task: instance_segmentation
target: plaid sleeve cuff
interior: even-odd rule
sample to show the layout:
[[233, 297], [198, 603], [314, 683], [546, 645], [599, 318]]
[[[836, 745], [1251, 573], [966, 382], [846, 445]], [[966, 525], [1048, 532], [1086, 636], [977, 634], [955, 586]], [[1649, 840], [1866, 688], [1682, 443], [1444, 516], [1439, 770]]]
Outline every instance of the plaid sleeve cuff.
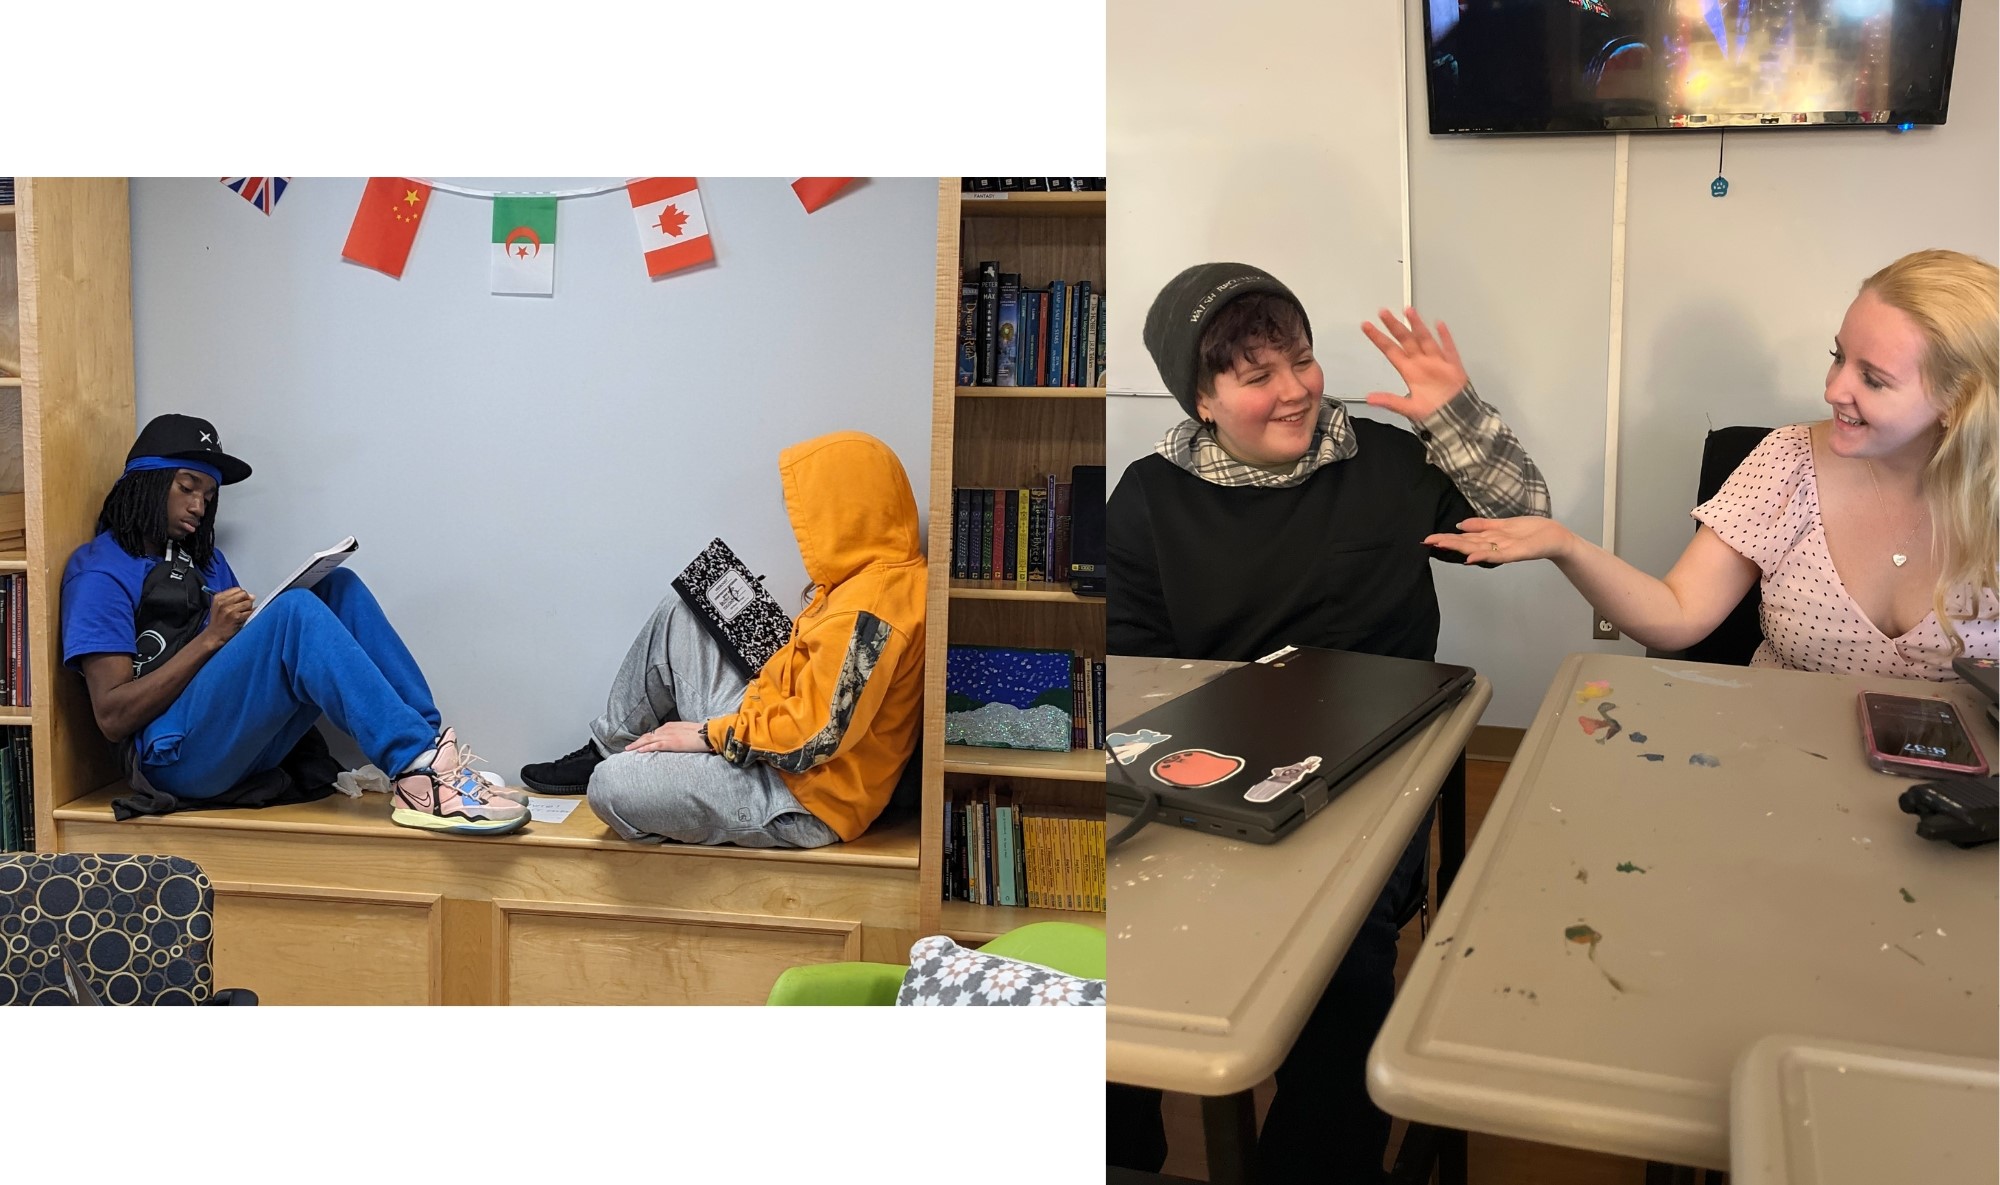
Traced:
[[1449, 476], [1482, 517], [1550, 516], [1550, 499], [1540, 471], [1495, 409], [1483, 401], [1469, 382], [1463, 390], [1419, 426], [1418, 436], [1426, 443], [1427, 459]]

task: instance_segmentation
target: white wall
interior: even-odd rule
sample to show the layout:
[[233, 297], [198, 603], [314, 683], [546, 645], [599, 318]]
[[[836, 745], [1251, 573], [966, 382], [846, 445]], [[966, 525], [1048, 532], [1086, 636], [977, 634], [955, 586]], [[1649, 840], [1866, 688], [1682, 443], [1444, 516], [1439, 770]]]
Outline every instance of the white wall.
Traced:
[[[649, 281], [624, 193], [561, 202], [554, 298], [488, 294], [489, 203], [437, 192], [400, 282], [339, 258], [363, 181], [298, 178], [268, 219], [211, 179], [135, 179], [131, 190], [138, 419], [172, 410], [205, 416], [257, 473], [224, 494], [219, 539], [243, 581], [260, 597], [306, 553], [352, 532], [363, 546], [351, 564], [370, 582], [429, 676], [445, 719], [510, 780], [523, 762], [550, 758], [579, 744], [634, 633], [680, 569], [711, 537], [724, 536], [789, 608], [805, 580], [776, 475], [782, 446], [839, 428], [870, 431], [897, 449], [920, 496], [927, 490], [935, 238], [935, 180], [874, 178], [808, 217], [782, 179], [702, 179], [717, 263]], [[482, 188], [554, 188], [591, 182], [472, 178], [458, 183]]]
[[1110, 306], [1107, 430], [1108, 485], [1185, 415], [1167, 393], [1142, 343], [1143, 320], [1153, 297], [1178, 272], [1197, 263], [1230, 259], [1266, 268], [1295, 291], [1314, 319], [1316, 349], [1335, 395], [1358, 396], [1394, 381], [1394, 373], [1357, 327], [1379, 307], [1400, 305], [1404, 289], [1401, 130], [1391, 114], [1399, 82], [1399, 28], [1394, 5], [1302, 5], [1286, 0], [1259, 0], [1231, 5], [1224, 20], [1205, 0], [1116, 0], [1107, 7], [1107, 254]]

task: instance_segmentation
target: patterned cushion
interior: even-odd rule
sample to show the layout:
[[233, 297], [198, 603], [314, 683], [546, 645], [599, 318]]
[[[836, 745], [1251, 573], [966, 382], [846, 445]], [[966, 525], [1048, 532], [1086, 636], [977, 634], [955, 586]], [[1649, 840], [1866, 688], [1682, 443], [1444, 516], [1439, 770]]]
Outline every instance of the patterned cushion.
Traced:
[[179, 857], [66, 853], [0, 856], [0, 1004], [70, 1004], [70, 994], [64, 981], [61, 950], [68, 946], [103, 1004], [202, 1004], [211, 996], [212, 886], [198, 865]]
[[1106, 1006], [1105, 981], [1072, 977], [1042, 966], [963, 948], [946, 936], [933, 936], [918, 941], [911, 950], [910, 965], [895, 1003], [899, 1006]]

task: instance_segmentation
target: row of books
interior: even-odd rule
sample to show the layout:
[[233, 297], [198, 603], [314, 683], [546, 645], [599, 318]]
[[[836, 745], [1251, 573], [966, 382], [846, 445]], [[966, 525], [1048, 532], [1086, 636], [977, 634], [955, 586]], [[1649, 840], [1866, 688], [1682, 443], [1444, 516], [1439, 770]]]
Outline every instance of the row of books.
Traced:
[[1088, 281], [1052, 281], [1046, 289], [1023, 289], [1019, 272], [1002, 272], [997, 261], [982, 261], [961, 286], [958, 326], [956, 385], [962, 386], [1016, 387], [1096, 387], [1104, 384], [1105, 297]]
[[952, 644], [947, 647], [945, 719], [946, 744], [1058, 752], [1098, 748], [1105, 733], [1105, 661], [1068, 650]]
[[0, 728], [0, 852], [24, 852], [34, 850], [35, 830], [32, 788], [33, 782], [33, 763], [29, 729], [21, 727]]
[[1069, 582], [1072, 531], [1071, 482], [1059, 482], [1052, 473], [1040, 485], [1015, 489], [954, 488], [953, 497], [952, 578], [959, 579]]
[[963, 177], [961, 181], [961, 193], [1064, 192], [1103, 192], [1106, 188], [1106, 177]]
[[944, 805], [944, 898], [978, 904], [1090, 911], [1105, 910], [1105, 821], [1058, 808], [1016, 803], [1011, 788], [947, 789]]
[[25, 573], [9, 573], [0, 578], [0, 641], [4, 641], [4, 656], [0, 656], [0, 688], [0, 706], [25, 707], [31, 705], [26, 624], [27, 577]]

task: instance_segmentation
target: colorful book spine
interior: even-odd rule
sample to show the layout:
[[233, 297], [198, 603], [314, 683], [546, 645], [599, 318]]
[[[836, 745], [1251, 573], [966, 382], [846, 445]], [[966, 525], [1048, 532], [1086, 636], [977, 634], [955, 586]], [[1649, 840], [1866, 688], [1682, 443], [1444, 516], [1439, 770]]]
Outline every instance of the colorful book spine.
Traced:
[[1093, 725], [1092, 748], [1101, 748], [1106, 734], [1106, 664], [1103, 659], [1092, 660], [1092, 697]]
[[1019, 292], [1018, 299], [1020, 311], [1021, 332], [1018, 348], [1019, 361], [1016, 374], [1017, 386], [1036, 386], [1039, 305], [1036, 299], [1036, 293], [1031, 290], [1024, 289]]
[[1048, 578], [1048, 492], [1046, 487], [1035, 487], [1027, 491], [1029, 498], [1028, 526], [1029, 542], [1025, 580], [1045, 582]]
[[1034, 293], [1037, 316], [1037, 328], [1035, 336], [1030, 340], [1034, 361], [1034, 386], [1048, 386], [1048, 356], [1049, 322], [1051, 311], [1051, 297], [1048, 289], [1041, 289]]
[[1024, 488], [1011, 491], [1016, 518], [1016, 544], [1013, 566], [1010, 571], [1010, 578], [1019, 581], [1027, 581], [1029, 571], [1029, 553], [1032, 547], [1031, 528], [1031, 490]]
[[996, 332], [997, 336], [994, 385], [1002, 387], [1017, 386], [1021, 343], [1020, 279], [1018, 273], [1001, 273], [997, 293]]
[[1084, 710], [1086, 679], [1081, 656], [1075, 656], [1072, 661], [1072, 749], [1082, 749], [1087, 747], [1085, 736], [1085, 715]]
[[1084, 365], [1081, 386], [1097, 386], [1096, 380], [1099, 350], [1099, 328], [1101, 309], [1101, 297], [1093, 293], [1089, 299], [1084, 336]]
[[980, 490], [982, 565], [981, 579], [994, 579], [997, 573], [996, 547], [1004, 544], [1004, 533], [995, 530], [999, 526], [995, 513], [995, 490]]
[[1053, 527], [1052, 548], [1053, 552], [1052, 579], [1066, 583], [1070, 575], [1070, 546], [1072, 522], [1071, 483], [1059, 482], [1054, 485], [1054, 494], [1051, 502]]
[[1001, 522], [995, 533], [1002, 535], [1002, 545], [996, 567], [996, 578], [1004, 580], [1014, 580], [1014, 571], [1019, 543], [1017, 528], [1018, 490], [997, 491], [995, 506], [1001, 517]]
[[1100, 294], [1098, 300], [1097, 364], [1092, 385], [1099, 387], [1106, 386], [1108, 369], [1105, 350], [1108, 333], [1108, 313], [1106, 303], [1106, 297]]
[[1000, 273], [998, 261], [983, 261], [978, 266], [979, 285], [978, 330], [977, 344], [979, 353], [976, 386], [993, 386], [996, 366], [997, 324]]
[[1066, 385], [1064, 361], [1067, 357], [1066, 347], [1067, 285], [1065, 281], [1052, 281], [1050, 288], [1051, 302], [1051, 324], [1043, 385], [1058, 387]]
[[1003, 906], [1015, 906], [1022, 903], [1016, 898], [1016, 883], [1015, 879], [1016, 855], [1013, 842], [1014, 810], [1010, 804], [1003, 803], [995, 805], [994, 814], [997, 841], [995, 855], [996, 877], [996, 901]]
[[1069, 335], [1065, 386], [1084, 386], [1084, 355], [1083, 344], [1092, 287], [1089, 281], [1078, 281], [1072, 291], [1072, 323]]
[[968, 579], [968, 564], [970, 553], [968, 534], [969, 520], [969, 491], [963, 488], [953, 490], [953, 523], [952, 578], [957, 579]]
[[978, 376], [978, 335], [979, 285], [976, 281], [961, 284], [958, 330], [958, 345], [956, 383], [960, 386], [974, 386]]

